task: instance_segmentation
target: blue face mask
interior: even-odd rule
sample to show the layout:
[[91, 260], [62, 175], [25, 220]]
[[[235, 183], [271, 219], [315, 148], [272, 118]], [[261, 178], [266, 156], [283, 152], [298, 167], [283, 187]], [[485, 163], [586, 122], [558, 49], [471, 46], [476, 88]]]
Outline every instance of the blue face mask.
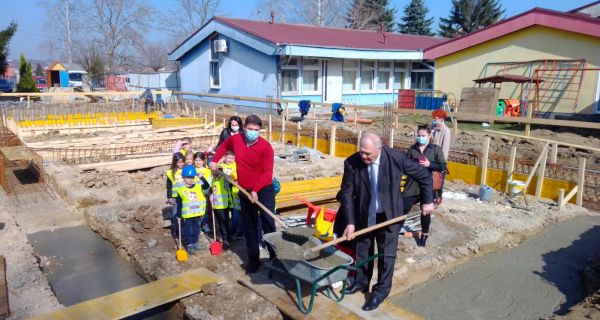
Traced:
[[435, 120], [433, 121], [432, 122], [433, 126], [437, 126], [439, 123], [439, 122]]
[[248, 141], [249, 142], [253, 142], [257, 140], [259, 136], [259, 131], [255, 130], [246, 130], [245, 132], [245, 136]]
[[423, 145], [424, 145], [428, 144], [429, 140], [427, 137], [424, 137], [418, 136], [416, 140], [417, 140], [418, 144]]

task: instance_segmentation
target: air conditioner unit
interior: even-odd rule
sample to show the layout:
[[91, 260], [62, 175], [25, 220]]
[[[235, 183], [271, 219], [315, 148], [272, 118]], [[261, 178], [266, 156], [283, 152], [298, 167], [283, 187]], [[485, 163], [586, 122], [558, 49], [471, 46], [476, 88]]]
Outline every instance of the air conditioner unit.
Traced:
[[226, 40], [222, 39], [217, 39], [219, 40], [214, 40], [213, 43], [214, 51], [218, 53], [227, 53], [228, 47], [227, 49], [227, 44]]

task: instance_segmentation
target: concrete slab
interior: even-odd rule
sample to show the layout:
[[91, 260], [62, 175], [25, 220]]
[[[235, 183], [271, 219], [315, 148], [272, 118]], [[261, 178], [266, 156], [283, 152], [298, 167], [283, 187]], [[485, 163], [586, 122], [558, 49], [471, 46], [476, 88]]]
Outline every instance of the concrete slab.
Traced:
[[546, 318], [554, 313], [563, 313], [584, 298], [585, 293], [579, 273], [587, 264], [589, 259], [595, 257], [600, 251], [600, 216], [582, 216], [550, 227], [540, 235], [523, 243], [512, 250], [489, 255], [473, 261], [457, 269], [455, 273], [441, 279], [432, 280], [417, 286], [403, 295], [391, 298], [389, 301], [421, 315], [428, 319], [462, 319], [466, 320], [483, 319], [533, 319]]

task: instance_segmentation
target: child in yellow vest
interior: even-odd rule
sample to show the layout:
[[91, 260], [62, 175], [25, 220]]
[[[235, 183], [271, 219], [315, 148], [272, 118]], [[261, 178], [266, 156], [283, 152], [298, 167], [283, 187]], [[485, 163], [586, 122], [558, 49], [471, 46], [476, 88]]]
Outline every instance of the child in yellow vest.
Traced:
[[[216, 230], [217, 237], [216, 241], [222, 242], [225, 250], [229, 249], [230, 235], [231, 237], [230, 220], [230, 212], [233, 207], [233, 198], [231, 192], [231, 187], [225, 178], [218, 176], [214, 176], [213, 179], [213, 196], [212, 196]], [[219, 165], [222, 167], [224, 173], [230, 175], [235, 169], [234, 157], [232, 152], [228, 151], [223, 164]]]
[[199, 183], [193, 182], [197, 177], [197, 173], [195, 167], [190, 165], [183, 166], [182, 173], [184, 184], [173, 190], [173, 195], [177, 202], [177, 218], [182, 220], [182, 242], [189, 254], [193, 254], [200, 249], [198, 241], [200, 230], [200, 223], [201, 217], [205, 215], [206, 211], [206, 199], [204, 189], [209, 188], [208, 182], [202, 177]]
[[173, 213], [171, 217], [171, 233], [174, 238], [178, 238], [178, 230], [177, 221], [175, 216], [177, 211], [176, 202], [172, 195], [173, 195], [173, 188], [177, 188], [179, 186], [183, 183], [183, 179], [181, 175], [184, 164], [184, 156], [178, 152], [173, 155], [171, 166], [170, 169], [166, 171], [166, 176], [167, 202], [173, 206]]
[[[194, 165], [198, 174], [198, 179], [203, 176], [211, 187], [212, 185], [212, 173], [210, 169], [206, 165], [206, 161], [207, 155], [202, 152], [196, 152], [194, 155]], [[207, 214], [201, 220], [201, 230], [205, 232], [205, 234], [211, 234], [211, 228], [208, 226], [211, 224], [209, 220], [212, 214], [212, 202], [207, 200]], [[205, 196], [209, 199], [213, 189], [209, 187], [205, 192]]]
[[[231, 211], [231, 229], [230, 241], [239, 240], [244, 237], [245, 231], [243, 220], [241, 217], [241, 207], [239, 195], [239, 189], [232, 185], [230, 185], [231, 197], [231, 202], [229, 207]], [[237, 181], [237, 166], [235, 162], [235, 155], [232, 153], [228, 153], [225, 158], [225, 162], [222, 166], [223, 168], [223, 172], [229, 175], [233, 180]]]

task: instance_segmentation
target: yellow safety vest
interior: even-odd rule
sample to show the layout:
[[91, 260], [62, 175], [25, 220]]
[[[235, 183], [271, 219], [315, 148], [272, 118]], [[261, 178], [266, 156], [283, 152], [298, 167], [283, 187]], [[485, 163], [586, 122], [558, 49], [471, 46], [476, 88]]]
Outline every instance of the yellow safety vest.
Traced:
[[202, 167], [204, 168], [196, 168], [197, 172], [199, 177], [204, 177], [206, 181], [210, 184], [212, 183], [212, 173], [210, 169], [206, 167]]
[[[233, 208], [233, 201], [231, 193], [231, 189], [229, 185], [223, 177], [219, 177], [213, 181], [213, 209], [224, 209]], [[229, 175], [234, 171], [236, 167], [235, 164], [222, 164], [223, 172]]]
[[[236, 186], [230, 185], [230, 187], [232, 203], [230, 203], [229, 208], [232, 208], [236, 210], [241, 210], [241, 206], [239, 196], [239, 190]], [[223, 169], [223, 172], [229, 175], [233, 180], [237, 180], [237, 166], [235, 162], [234, 163], [227, 165], [229, 164], [224, 164], [222, 165]]]
[[202, 187], [198, 184], [194, 184], [194, 186], [190, 188], [186, 186], [183, 186], [177, 189], [178, 196], [181, 198], [182, 202], [181, 214], [183, 218], [190, 218], [199, 217], [204, 215], [206, 211], [206, 199], [203, 192]]
[[178, 183], [182, 183], [183, 182], [182, 173], [182, 169], [177, 169], [174, 175], [171, 169], [168, 169], [166, 173], [167, 176], [170, 180], [173, 186], [174, 185]]

